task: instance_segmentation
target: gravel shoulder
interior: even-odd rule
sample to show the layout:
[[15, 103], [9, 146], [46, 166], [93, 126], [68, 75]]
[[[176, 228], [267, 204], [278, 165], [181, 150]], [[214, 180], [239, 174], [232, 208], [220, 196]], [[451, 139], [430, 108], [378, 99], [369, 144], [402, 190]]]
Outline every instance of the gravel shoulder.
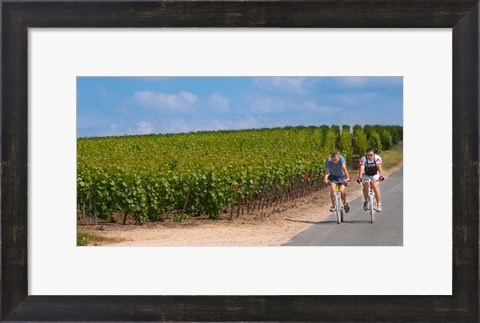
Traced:
[[[316, 223], [323, 221], [330, 215], [329, 207], [330, 207], [329, 189], [323, 189], [302, 198], [288, 203], [282, 206], [280, 210], [276, 206], [277, 212], [272, 212], [272, 207], [260, 214], [241, 215], [232, 219], [210, 220], [203, 218], [192, 218], [182, 222], [174, 222], [168, 221], [156, 223], [148, 223], [142, 226], [131, 224], [124, 225], [112, 223], [103, 223], [97, 226], [91, 225], [78, 225], [78, 231], [90, 233], [105, 239], [99, 243], [103, 246], [278, 246], [288, 241], [294, 236]], [[354, 182], [350, 182], [347, 188], [347, 201], [351, 201], [361, 196], [361, 186]], [[387, 181], [390, 174], [400, 169], [401, 164], [383, 172]], [[357, 171], [351, 171], [351, 178], [356, 179]]]

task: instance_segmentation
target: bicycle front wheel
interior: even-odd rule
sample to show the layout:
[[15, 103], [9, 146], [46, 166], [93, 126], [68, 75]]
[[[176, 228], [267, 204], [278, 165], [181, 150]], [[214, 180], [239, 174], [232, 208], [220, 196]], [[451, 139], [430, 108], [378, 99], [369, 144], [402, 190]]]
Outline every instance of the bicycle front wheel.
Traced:
[[335, 208], [337, 220], [337, 223], [340, 224], [342, 220], [341, 217], [341, 204], [338, 197], [335, 200]]
[[374, 223], [375, 219], [376, 205], [374, 196], [371, 195], [369, 198], [369, 208], [371, 219], [371, 223]]

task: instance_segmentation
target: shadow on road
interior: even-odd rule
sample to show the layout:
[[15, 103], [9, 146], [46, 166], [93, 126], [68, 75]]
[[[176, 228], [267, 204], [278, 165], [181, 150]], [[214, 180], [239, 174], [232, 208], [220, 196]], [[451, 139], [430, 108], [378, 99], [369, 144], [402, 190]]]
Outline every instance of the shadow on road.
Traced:
[[314, 224], [323, 224], [321, 223], [327, 224], [332, 223], [336, 223], [336, 221], [317, 221], [319, 222], [313, 221], [308, 221], [296, 220], [286, 219], [285, 221], [301, 223]]
[[[296, 220], [286, 219], [285, 221], [293, 222], [304, 223], [320, 225], [337, 224], [337, 222], [336, 220], [332, 221], [317, 221], [319, 222], [312, 221], [308, 221]], [[356, 224], [367, 223], [371, 223], [371, 221], [369, 220], [359, 220], [355, 221], [349, 220], [345, 220], [347, 221], [343, 221], [342, 224]]]
[[350, 224], [356, 224], [367, 223], [371, 223], [371, 221], [369, 220], [364, 220], [350, 221], [346, 220], [348, 221], [344, 221], [341, 223]]

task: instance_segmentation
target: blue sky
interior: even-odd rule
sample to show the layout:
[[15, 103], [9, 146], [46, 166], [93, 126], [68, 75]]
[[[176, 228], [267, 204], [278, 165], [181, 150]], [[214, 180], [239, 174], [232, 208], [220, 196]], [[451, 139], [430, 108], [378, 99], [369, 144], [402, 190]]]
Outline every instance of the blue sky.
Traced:
[[211, 130], [241, 129], [304, 125], [359, 124], [403, 125], [403, 77], [157, 77], [77, 77], [77, 137], [106, 136], [130, 134], [171, 133]]

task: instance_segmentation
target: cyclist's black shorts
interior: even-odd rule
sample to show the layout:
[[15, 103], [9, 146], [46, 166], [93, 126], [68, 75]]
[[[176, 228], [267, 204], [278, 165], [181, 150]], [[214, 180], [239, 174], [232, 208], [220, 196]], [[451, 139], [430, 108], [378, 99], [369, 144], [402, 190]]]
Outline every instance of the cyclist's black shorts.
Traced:
[[331, 174], [329, 174], [328, 178], [328, 182], [331, 183], [337, 183], [337, 181], [339, 186], [343, 185], [346, 186], [347, 186], [347, 183], [345, 181], [345, 176], [338, 177]]

